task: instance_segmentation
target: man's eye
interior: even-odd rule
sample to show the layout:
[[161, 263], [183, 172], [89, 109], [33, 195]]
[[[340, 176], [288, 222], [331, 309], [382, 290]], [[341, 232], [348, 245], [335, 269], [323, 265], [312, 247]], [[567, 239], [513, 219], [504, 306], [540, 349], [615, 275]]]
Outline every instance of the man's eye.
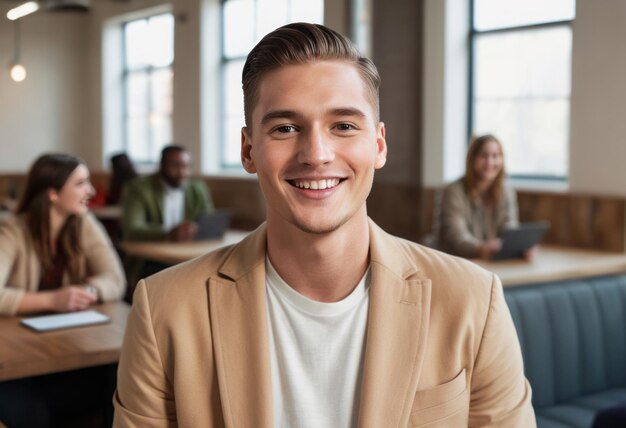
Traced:
[[296, 131], [296, 129], [294, 126], [290, 125], [284, 125], [277, 128], [276, 129], [277, 132], [282, 133], [291, 133]]
[[354, 130], [355, 128], [354, 126], [348, 123], [341, 123], [336, 125], [336, 128], [341, 131], [347, 131]]

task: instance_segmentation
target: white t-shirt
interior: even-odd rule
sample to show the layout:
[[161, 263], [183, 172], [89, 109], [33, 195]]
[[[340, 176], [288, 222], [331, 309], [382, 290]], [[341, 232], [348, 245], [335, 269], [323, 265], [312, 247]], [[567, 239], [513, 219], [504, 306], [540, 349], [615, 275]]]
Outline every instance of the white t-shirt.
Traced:
[[163, 230], [168, 231], [183, 222], [185, 205], [184, 200], [184, 188], [175, 188], [168, 185], [163, 182], [164, 187], [163, 200]]
[[281, 279], [267, 258], [266, 261], [266, 281], [268, 324], [274, 416], [274, 427], [317, 428], [323, 427], [342, 428], [356, 427], [357, 423], [360, 397], [363, 358], [369, 301], [369, 268], [352, 293], [340, 302], [326, 303], [311, 300], [294, 290]]

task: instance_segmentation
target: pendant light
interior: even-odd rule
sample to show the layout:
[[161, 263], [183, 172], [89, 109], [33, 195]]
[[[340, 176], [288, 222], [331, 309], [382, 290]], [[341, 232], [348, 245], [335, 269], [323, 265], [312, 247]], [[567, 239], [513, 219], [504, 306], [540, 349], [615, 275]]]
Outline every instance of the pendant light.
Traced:
[[14, 20], [14, 56], [13, 60], [10, 65], [10, 75], [13, 81], [17, 82], [21, 82], [25, 79], [27, 74], [24, 65], [20, 63], [21, 48], [20, 43], [20, 27], [19, 20]]

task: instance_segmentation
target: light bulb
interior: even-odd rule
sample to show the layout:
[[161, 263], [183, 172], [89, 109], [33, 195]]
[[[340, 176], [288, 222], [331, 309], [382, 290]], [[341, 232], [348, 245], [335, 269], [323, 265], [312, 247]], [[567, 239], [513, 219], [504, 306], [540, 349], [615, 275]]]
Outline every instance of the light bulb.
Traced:
[[11, 78], [16, 82], [21, 82], [25, 79], [27, 74], [24, 66], [20, 64], [15, 64], [11, 67], [10, 72]]
[[6, 15], [8, 19], [13, 21], [39, 10], [39, 4], [35, 1], [30, 1], [23, 4], [8, 11]]

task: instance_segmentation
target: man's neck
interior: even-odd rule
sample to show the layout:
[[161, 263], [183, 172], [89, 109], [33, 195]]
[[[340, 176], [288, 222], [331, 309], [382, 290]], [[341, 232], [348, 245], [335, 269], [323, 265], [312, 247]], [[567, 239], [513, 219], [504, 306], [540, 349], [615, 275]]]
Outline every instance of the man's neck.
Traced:
[[343, 299], [351, 293], [365, 273], [369, 264], [369, 227], [366, 214], [361, 216], [357, 215], [335, 231], [325, 234], [314, 234], [305, 232], [290, 224], [286, 225], [282, 220], [278, 220], [281, 224], [276, 226], [268, 217], [268, 253], [271, 263], [284, 281], [296, 291], [313, 300], [324, 302], [335, 302]]

